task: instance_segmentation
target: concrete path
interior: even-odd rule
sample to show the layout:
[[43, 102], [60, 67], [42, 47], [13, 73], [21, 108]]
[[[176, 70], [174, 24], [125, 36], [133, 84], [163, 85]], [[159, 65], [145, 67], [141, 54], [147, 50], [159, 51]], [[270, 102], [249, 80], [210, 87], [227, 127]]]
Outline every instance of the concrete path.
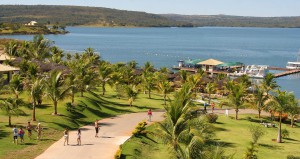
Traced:
[[[95, 131], [94, 126], [91, 125], [82, 127], [82, 145], [77, 147], [77, 131], [70, 131], [69, 145], [63, 146], [64, 139], [63, 137], [58, 141], [49, 147], [46, 151], [35, 159], [113, 159], [115, 154], [119, 147], [119, 145], [124, 143], [132, 134], [132, 132], [138, 123], [142, 121], [147, 119], [147, 112], [142, 113], [136, 113], [121, 115], [116, 117], [108, 118], [104, 119], [100, 121], [100, 130], [98, 135], [99, 137], [95, 139]], [[163, 121], [163, 112], [153, 112], [152, 121]]]
[[[122, 144], [130, 137], [132, 132], [137, 124], [141, 121], [148, 119], [145, 111], [144, 113], [136, 113], [121, 115], [116, 117], [108, 118], [104, 119], [100, 121], [100, 131], [98, 135], [99, 137], [95, 139], [95, 130], [93, 125], [81, 127], [82, 133], [82, 145], [77, 147], [77, 138], [76, 131], [70, 131], [69, 146], [63, 146], [64, 139], [63, 137], [58, 141], [52, 145], [42, 154], [35, 159], [113, 159], [115, 154], [121, 144]], [[163, 112], [153, 112], [153, 121], [163, 121]], [[257, 111], [249, 109], [240, 109], [239, 114], [257, 114]], [[224, 109], [216, 109], [213, 113], [224, 115], [225, 111]], [[235, 113], [234, 109], [229, 109], [229, 115], [234, 115]], [[262, 112], [262, 115], [268, 115], [268, 113]], [[206, 110], [210, 113], [212, 111], [209, 109]]]

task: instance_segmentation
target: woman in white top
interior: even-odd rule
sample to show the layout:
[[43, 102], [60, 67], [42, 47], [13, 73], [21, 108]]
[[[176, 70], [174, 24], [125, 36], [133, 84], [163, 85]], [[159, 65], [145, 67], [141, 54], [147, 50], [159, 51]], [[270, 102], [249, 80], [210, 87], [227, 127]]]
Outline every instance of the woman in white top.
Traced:
[[78, 129], [77, 136], [77, 145], [81, 145], [81, 131], [82, 130]]
[[66, 129], [65, 129], [63, 134], [64, 134], [65, 141], [64, 142], [64, 147], [65, 145], [66, 141], [68, 146], [69, 144], [68, 145], [69, 137], [69, 131], [67, 127]]

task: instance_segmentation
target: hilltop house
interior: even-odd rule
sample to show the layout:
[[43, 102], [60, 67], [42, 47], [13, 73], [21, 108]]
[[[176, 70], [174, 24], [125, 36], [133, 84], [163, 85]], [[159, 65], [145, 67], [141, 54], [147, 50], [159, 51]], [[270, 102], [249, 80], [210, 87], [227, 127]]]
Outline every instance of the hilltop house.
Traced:
[[38, 23], [35, 21], [31, 21], [28, 23], [24, 25], [30, 26], [34, 26]]

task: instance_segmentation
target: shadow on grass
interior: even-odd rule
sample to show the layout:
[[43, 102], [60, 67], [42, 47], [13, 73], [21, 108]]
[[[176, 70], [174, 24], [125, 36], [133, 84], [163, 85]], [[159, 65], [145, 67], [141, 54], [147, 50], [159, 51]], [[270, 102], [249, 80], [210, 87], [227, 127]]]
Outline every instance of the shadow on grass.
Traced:
[[42, 105], [37, 105], [37, 107], [35, 108], [42, 109], [48, 109], [50, 107], [54, 107], [52, 105], [48, 104], [40, 104]]
[[22, 145], [38, 145], [35, 143], [25, 143]]
[[5, 131], [1, 130], [0, 131], [0, 139], [4, 138], [10, 135], [11, 134]]
[[206, 143], [209, 145], [219, 145], [221, 147], [229, 147], [234, 148], [235, 146], [236, 148], [235, 143], [228, 142], [222, 141], [218, 141], [221, 139], [215, 139], [214, 141], [210, 141]]
[[300, 141], [295, 139], [289, 138], [283, 138], [286, 140], [298, 142], [300, 142]]
[[264, 144], [259, 144], [260, 146], [270, 149], [276, 150], [277, 149], [281, 149], [281, 146], [274, 145]]
[[227, 131], [229, 130], [221, 127], [215, 127], [214, 129], [217, 131]]

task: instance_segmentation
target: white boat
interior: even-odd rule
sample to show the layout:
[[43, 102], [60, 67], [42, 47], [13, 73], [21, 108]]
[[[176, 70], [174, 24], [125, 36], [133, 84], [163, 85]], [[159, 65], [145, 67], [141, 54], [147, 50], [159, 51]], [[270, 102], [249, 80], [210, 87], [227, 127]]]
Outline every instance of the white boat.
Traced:
[[251, 78], [264, 78], [268, 72], [268, 66], [266, 65], [250, 65], [246, 66], [245, 70], [240, 70], [242, 71], [238, 72], [237, 71], [230, 75], [237, 76], [247, 75]]
[[291, 69], [300, 69], [300, 50], [299, 50], [297, 58], [297, 61], [295, 62], [289, 62], [291, 61], [287, 62], [286, 68]]

